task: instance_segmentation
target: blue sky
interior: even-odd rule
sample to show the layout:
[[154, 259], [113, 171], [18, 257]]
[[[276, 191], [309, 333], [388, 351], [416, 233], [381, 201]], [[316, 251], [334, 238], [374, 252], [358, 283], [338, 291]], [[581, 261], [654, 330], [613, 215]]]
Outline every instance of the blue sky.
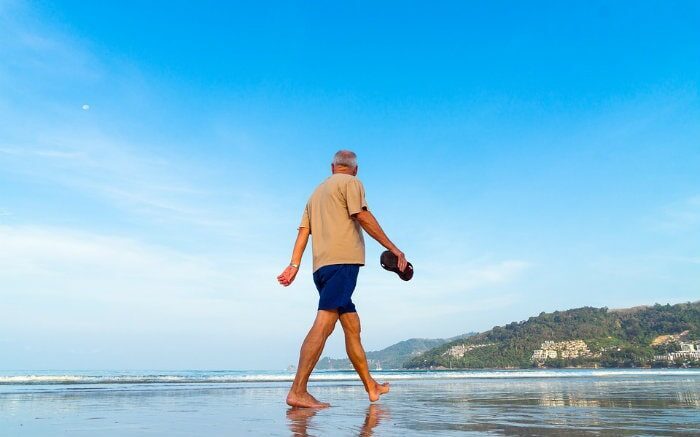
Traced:
[[[349, 2], [344, 4], [184, 2], [22, 2], [2, 0], [0, 4], [0, 291], [3, 304], [0, 333], [4, 369], [235, 368], [278, 369], [296, 361], [299, 344], [314, 317], [316, 296], [307, 255], [297, 282], [285, 290], [274, 279], [288, 261], [303, 205], [316, 184], [328, 175], [331, 156], [340, 147], [357, 151], [370, 208], [416, 267], [416, 279], [404, 284], [378, 267], [379, 246], [371, 241], [355, 299], [363, 321], [365, 348], [375, 350], [409, 337], [445, 337], [524, 319], [540, 312], [589, 305], [615, 307], [698, 300], [700, 279], [700, 26], [700, 6], [695, 2]], [[334, 335], [325, 353], [343, 356], [342, 336]]]

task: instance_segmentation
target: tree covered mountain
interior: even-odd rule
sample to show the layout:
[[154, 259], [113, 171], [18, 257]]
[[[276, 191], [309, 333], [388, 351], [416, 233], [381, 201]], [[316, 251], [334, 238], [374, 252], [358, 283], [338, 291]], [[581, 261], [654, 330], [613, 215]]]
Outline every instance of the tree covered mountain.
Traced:
[[680, 349], [681, 340], [687, 342], [685, 349], [693, 350], [700, 339], [700, 302], [672, 305], [658, 305], [618, 310], [588, 307], [550, 313], [543, 313], [524, 321], [507, 324], [469, 337], [444, 343], [411, 358], [403, 367], [412, 368], [448, 367], [455, 368], [508, 368], [582, 366], [620, 367], [637, 366], [663, 365], [656, 356]]
[[[368, 351], [366, 353], [370, 368], [375, 369], [379, 367], [386, 369], [399, 369], [414, 356], [445, 343], [456, 340], [466, 338], [475, 333], [469, 333], [446, 339], [428, 339], [414, 338], [402, 341], [378, 351]], [[352, 369], [352, 365], [347, 358], [335, 359], [328, 357], [323, 357], [317, 364], [316, 369], [322, 370], [337, 369]]]

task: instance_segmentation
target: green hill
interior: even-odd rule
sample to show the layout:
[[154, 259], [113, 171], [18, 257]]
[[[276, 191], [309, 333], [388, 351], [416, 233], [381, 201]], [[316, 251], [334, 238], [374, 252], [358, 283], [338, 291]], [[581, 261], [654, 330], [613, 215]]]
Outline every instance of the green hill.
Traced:
[[[404, 364], [413, 357], [419, 354], [442, 344], [459, 339], [462, 339], [475, 334], [469, 333], [447, 339], [424, 339], [416, 338], [405, 340], [378, 351], [370, 351], [366, 352], [370, 368], [398, 369], [403, 368]], [[337, 359], [333, 359], [329, 357], [323, 357], [317, 364], [316, 369], [323, 370], [336, 369], [352, 369], [352, 365], [347, 358]]]
[[447, 342], [415, 356], [405, 364], [405, 368], [509, 368], [583, 366], [622, 367], [659, 365], [699, 365], [692, 351], [682, 356], [671, 355], [668, 359], [658, 357], [684, 348], [687, 352], [700, 347], [700, 302], [672, 305], [658, 305], [618, 310], [588, 307], [550, 313], [542, 313], [525, 321], [510, 323], [470, 337]]

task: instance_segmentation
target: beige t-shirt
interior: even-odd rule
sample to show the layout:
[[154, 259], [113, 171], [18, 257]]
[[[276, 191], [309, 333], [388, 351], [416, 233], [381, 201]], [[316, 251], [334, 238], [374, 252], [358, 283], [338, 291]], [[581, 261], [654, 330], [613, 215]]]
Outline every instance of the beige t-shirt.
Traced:
[[365, 247], [361, 226], [351, 216], [367, 209], [364, 187], [359, 179], [352, 175], [337, 173], [331, 176], [319, 185], [310, 197], [303, 214], [300, 227], [309, 228], [312, 238], [313, 268], [314, 272], [323, 266], [335, 264], [365, 264]]

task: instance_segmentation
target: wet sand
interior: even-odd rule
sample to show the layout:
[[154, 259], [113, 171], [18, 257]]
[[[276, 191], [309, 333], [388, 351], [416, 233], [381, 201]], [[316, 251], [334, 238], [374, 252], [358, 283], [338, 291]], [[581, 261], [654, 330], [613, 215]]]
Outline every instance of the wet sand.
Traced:
[[77, 436], [84, 435], [116, 436], [133, 435], [217, 435], [342, 436], [485, 435], [700, 435], [700, 375], [681, 376], [578, 378], [537, 378], [393, 381], [391, 393], [375, 404], [369, 404], [362, 386], [354, 381], [316, 382], [311, 387], [311, 392], [320, 399], [334, 404], [331, 408], [316, 411], [292, 409], [284, 404], [288, 382], [218, 384], [127, 384], [0, 387], [0, 435], [48, 436], [61, 435]]

